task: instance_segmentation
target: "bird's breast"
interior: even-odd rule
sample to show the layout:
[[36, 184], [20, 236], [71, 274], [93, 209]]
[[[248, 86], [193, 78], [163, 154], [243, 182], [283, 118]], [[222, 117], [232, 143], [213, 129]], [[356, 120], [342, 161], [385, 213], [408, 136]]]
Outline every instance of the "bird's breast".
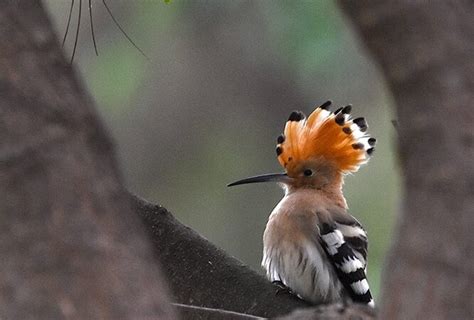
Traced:
[[272, 281], [281, 281], [295, 293], [304, 299], [313, 303], [332, 302], [340, 300], [342, 286], [332, 266], [319, 242], [319, 232], [317, 226], [317, 215], [302, 212], [289, 214], [281, 211], [271, 215], [264, 233], [264, 249], [262, 265], [266, 270], [268, 278]]

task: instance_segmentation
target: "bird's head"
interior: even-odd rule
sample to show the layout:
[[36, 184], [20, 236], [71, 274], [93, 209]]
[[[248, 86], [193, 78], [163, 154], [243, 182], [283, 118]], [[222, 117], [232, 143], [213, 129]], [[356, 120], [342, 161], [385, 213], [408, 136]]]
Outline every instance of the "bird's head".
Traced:
[[316, 108], [308, 118], [300, 111], [292, 112], [285, 126], [284, 133], [278, 136], [276, 151], [278, 160], [284, 169], [285, 173], [268, 174], [252, 177], [233, 182], [229, 186], [251, 183], [272, 181], [282, 183], [288, 188], [292, 189], [305, 188], [323, 189], [336, 183], [342, 183], [343, 175], [357, 171], [361, 165], [367, 162], [374, 150], [376, 140], [367, 134], [367, 124], [364, 118], [351, 118], [350, 114], [352, 107], [348, 105], [333, 112], [328, 111], [331, 102], [329, 101]]

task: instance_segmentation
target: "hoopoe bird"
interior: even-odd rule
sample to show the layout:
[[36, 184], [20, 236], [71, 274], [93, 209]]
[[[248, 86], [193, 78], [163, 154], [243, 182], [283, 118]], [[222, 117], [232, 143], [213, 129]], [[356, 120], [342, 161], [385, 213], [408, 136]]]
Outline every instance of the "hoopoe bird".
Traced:
[[307, 119], [301, 111], [292, 112], [285, 126], [283, 135], [278, 136], [276, 151], [279, 163], [286, 169], [284, 173], [268, 174], [247, 178], [228, 185], [233, 186], [242, 184], [273, 181], [281, 184], [285, 191], [285, 195], [271, 213], [263, 237], [264, 244], [262, 265], [266, 270], [267, 277], [273, 282], [282, 286], [306, 301], [316, 304], [345, 301], [349, 298], [352, 302], [374, 305], [366, 276], [368, 242], [366, 233], [361, 225], [348, 211], [348, 207], [342, 192], [343, 181], [346, 174], [356, 172], [362, 164], [366, 163], [373, 152], [376, 140], [367, 134], [367, 124], [364, 118], [350, 118], [351, 105], [340, 108], [333, 112], [328, 111], [332, 102], [328, 101], [318, 107]]

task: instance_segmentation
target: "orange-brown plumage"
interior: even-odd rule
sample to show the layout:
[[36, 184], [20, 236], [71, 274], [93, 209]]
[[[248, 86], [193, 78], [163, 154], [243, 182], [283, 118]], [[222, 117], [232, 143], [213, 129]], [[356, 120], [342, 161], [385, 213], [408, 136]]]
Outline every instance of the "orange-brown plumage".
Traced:
[[349, 114], [350, 107], [345, 108], [336, 113], [332, 113], [319, 106], [307, 119], [300, 112], [292, 113], [285, 126], [283, 139], [277, 146], [278, 159], [290, 177], [295, 177], [299, 171], [300, 164], [310, 161], [322, 161], [330, 165], [340, 173], [346, 173], [358, 171], [359, 166], [367, 161], [372, 150], [375, 139], [371, 139], [365, 132], [367, 127], [363, 118], [358, 118], [358, 123], [354, 123]]

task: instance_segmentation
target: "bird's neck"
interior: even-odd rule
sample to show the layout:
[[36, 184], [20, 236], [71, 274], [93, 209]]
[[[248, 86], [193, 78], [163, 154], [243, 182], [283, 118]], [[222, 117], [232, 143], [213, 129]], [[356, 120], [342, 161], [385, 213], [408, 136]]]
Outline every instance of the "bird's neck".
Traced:
[[347, 203], [342, 191], [343, 183], [343, 177], [344, 176], [340, 175], [330, 183], [319, 190], [316, 190], [320, 192], [325, 196], [332, 201], [338, 206], [342, 208], [347, 209]]
[[319, 187], [298, 187], [298, 188], [290, 186], [287, 189], [287, 195], [303, 190], [305, 194], [309, 193], [314, 194], [315, 197], [324, 199], [330, 203], [347, 210], [347, 203], [342, 191], [343, 183], [343, 175], [341, 174], [334, 177], [329, 181], [325, 184]]

